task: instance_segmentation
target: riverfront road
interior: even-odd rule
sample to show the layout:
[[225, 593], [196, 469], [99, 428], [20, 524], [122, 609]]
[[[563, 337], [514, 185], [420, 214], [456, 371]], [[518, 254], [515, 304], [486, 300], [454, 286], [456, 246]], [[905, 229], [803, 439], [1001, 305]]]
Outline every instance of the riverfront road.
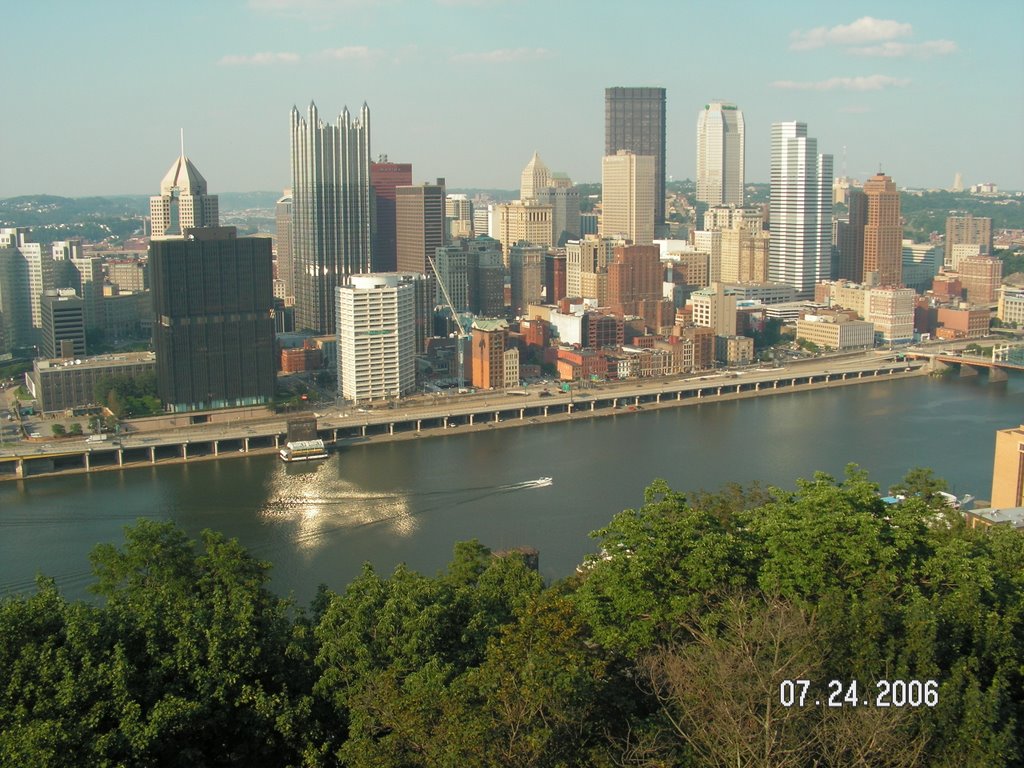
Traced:
[[[585, 391], [557, 392], [535, 388], [527, 395], [492, 392], [441, 398], [419, 398], [395, 407], [371, 410], [318, 413], [318, 433], [329, 443], [343, 445], [370, 440], [408, 439], [447, 433], [449, 429], [481, 430], [615, 414], [650, 408], [663, 408], [699, 402], [757, 397], [763, 394], [831, 387], [919, 375], [926, 370], [922, 362], [898, 362], [881, 356], [860, 354], [841, 358], [819, 359], [788, 367], [750, 369], [700, 375], [594, 385]], [[287, 419], [270, 419], [189, 426], [168, 431], [130, 434], [100, 442], [75, 440], [27, 441], [0, 451], [0, 481], [34, 476], [116, 469], [276, 451], [285, 439]]]

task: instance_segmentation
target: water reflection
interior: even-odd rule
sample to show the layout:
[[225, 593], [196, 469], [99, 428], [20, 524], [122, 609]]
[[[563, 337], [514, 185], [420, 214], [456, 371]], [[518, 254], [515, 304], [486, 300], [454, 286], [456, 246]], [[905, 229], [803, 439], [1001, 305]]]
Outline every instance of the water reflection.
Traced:
[[273, 473], [267, 494], [268, 500], [258, 514], [265, 522], [286, 526], [288, 540], [300, 551], [309, 554], [327, 544], [332, 534], [369, 525], [385, 524], [394, 535], [408, 537], [417, 530], [417, 522], [410, 509], [408, 494], [401, 491], [383, 492], [364, 490], [355, 482], [341, 478], [329, 471], [330, 464], [288, 465]]

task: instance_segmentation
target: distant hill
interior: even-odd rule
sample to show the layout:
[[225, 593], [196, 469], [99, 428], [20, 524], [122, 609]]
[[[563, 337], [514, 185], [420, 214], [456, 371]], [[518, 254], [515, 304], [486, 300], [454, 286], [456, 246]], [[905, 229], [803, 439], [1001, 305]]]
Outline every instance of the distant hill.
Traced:
[[[80, 238], [91, 241], [113, 240], [118, 241], [142, 233], [143, 219], [149, 212], [149, 195], [125, 195], [72, 198], [49, 195], [32, 195], [0, 199], [0, 227], [30, 227], [34, 240], [44, 243], [71, 238]], [[220, 210], [223, 218], [262, 221], [273, 218], [273, 207], [282, 194], [276, 191], [218, 193]], [[243, 212], [250, 215], [239, 217], [235, 215]]]

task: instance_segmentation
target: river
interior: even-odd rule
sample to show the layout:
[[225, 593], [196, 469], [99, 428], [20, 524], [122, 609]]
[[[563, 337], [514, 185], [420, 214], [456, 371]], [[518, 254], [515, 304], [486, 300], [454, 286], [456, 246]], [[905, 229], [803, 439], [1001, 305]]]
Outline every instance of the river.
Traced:
[[[67, 597], [85, 597], [91, 579], [87, 554], [97, 542], [123, 542], [123, 527], [140, 518], [173, 520], [194, 537], [207, 527], [237, 538], [257, 556], [274, 564], [272, 588], [307, 603], [321, 582], [341, 591], [367, 560], [385, 574], [401, 562], [430, 575], [444, 567], [456, 541], [475, 538], [493, 549], [524, 545], [539, 548], [541, 572], [548, 580], [566, 576], [596, 545], [587, 533], [606, 524], [617, 511], [642, 503], [643, 488], [657, 476], [681, 490], [716, 489], [728, 482], [759, 482], [793, 488], [796, 479], [821, 470], [840, 476], [847, 462], [859, 463], [883, 489], [917, 465], [931, 467], [960, 495], [990, 496], [995, 431], [1024, 423], [1024, 377], [1013, 375], [1008, 382], [989, 385], [985, 376], [967, 380], [918, 378], [633, 413], [616, 416], [345, 448], [324, 462], [289, 466], [268, 455], [0, 484], [0, 595], [31, 590], [36, 572], [55, 577]], [[548, 487], [528, 483], [545, 475], [554, 479]]]

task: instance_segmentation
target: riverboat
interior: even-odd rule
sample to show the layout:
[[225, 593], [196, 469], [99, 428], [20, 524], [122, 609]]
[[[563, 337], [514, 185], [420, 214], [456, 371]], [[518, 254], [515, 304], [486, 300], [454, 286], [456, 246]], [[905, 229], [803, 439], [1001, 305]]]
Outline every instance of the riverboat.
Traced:
[[282, 461], [289, 462], [323, 459], [327, 458], [328, 454], [323, 440], [318, 439], [314, 440], [289, 442], [280, 450], [279, 455]]

